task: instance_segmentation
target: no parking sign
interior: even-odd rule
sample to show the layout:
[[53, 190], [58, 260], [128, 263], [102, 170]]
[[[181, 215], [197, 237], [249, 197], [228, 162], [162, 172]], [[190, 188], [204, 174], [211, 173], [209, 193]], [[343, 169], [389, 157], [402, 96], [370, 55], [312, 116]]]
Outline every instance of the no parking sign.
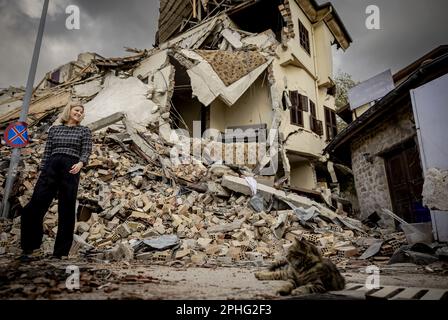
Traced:
[[4, 133], [4, 138], [7, 145], [14, 148], [18, 148], [25, 147], [29, 142], [28, 132], [27, 127], [27, 123], [23, 122], [14, 122], [16, 123], [11, 123], [6, 129]]

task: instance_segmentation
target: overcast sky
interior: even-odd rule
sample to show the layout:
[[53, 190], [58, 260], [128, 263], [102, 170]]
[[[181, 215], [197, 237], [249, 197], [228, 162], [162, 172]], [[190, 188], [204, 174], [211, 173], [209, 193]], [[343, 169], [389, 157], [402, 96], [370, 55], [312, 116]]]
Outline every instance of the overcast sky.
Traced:
[[[335, 71], [340, 70], [351, 74], [355, 80], [364, 80], [390, 68], [395, 72], [437, 46], [448, 43], [448, 24], [445, 17], [448, 7], [448, 0], [333, 0], [332, 2], [353, 39], [351, 47], [345, 52], [339, 50], [334, 54]], [[159, 10], [159, 0], [50, 0], [50, 4], [35, 84], [39, 81], [45, 73], [69, 61], [76, 60], [78, 53], [89, 51], [108, 57], [127, 55], [123, 47], [149, 48], [153, 46]], [[0, 41], [0, 88], [25, 85], [30, 64], [42, 6], [44, 0], [0, 0]], [[66, 30], [65, 21], [68, 16], [64, 11], [69, 4], [77, 5], [80, 9], [80, 30]], [[367, 15], [365, 11], [368, 5], [377, 5], [380, 10], [380, 30], [368, 30], [365, 25]], [[319, 4], [328, 0], [318, 0]]]

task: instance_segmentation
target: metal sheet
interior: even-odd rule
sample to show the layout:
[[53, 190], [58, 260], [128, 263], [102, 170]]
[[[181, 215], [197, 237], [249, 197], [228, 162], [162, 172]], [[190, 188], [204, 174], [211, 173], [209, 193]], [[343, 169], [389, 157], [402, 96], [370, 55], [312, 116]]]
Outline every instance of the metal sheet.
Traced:
[[[448, 146], [446, 138], [448, 134], [448, 128], [446, 124], [448, 121], [448, 110], [446, 102], [448, 99], [448, 74], [431, 81], [416, 89], [411, 91], [412, 102], [414, 115], [419, 143], [420, 155], [423, 167], [424, 175], [429, 168], [437, 168], [441, 170], [448, 170]], [[448, 241], [448, 212], [438, 211], [431, 211], [431, 214], [435, 238], [440, 241]]]
[[388, 70], [371, 78], [361, 83], [348, 91], [348, 95], [351, 111], [359, 107], [367, 104], [383, 97], [395, 88], [391, 72], [392, 71]]

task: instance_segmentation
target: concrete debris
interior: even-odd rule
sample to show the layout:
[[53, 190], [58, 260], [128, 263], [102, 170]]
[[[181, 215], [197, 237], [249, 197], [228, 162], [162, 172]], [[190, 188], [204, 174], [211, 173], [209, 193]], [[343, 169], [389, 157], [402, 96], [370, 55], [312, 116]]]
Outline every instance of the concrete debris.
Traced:
[[162, 235], [164, 236], [154, 237], [137, 242], [133, 247], [135, 251], [139, 251], [144, 250], [142, 251], [153, 250], [164, 250], [169, 249], [175, 247], [179, 245], [179, 238], [175, 235]]
[[377, 254], [380, 250], [382, 246], [383, 242], [382, 240], [376, 240], [376, 242], [371, 245], [371, 246], [358, 258], [362, 260], [367, 259]]
[[113, 248], [105, 252], [104, 259], [112, 261], [128, 261], [133, 260], [134, 256], [134, 252], [131, 246], [126, 242], [122, 242], [118, 244]]
[[[188, 68], [187, 72], [191, 82], [193, 93], [201, 103], [207, 106], [210, 105], [217, 97], [228, 106], [233, 105], [248, 89], [266, 69], [272, 61], [273, 57], [266, 58], [266, 62], [261, 64], [245, 75], [236, 80], [237, 76], [227, 80], [224, 82], [216, 72], [211, 64], [198, 53], [194, 51], [184, 49], [179, 52], [184, 58], [198, 62], [193, 66]], [[232, 84], [226, 85], [226, 82]]]
[[389, 264], [404, 263], [413, 263], [419, 265], [425, 265], [430, 264], [439, 260], [439, 258], [436, 253], [437, 251], [432, 248], [431, 247], [421, 243], [416, 244], [403, 246], [394, 252], [393, 256], [389, 259]]
[[431, 168], [426, 172], [422, 195], [424, 205], [433, 210], [448, 211], [448, 170], [440, 170], [436, 168]]
[[[347, 216], [341, 207], [335, 212], [328, 189], [290, 189], [293, 169], [302, 172], [291, 166], [286, 149], [293, 139], [260, 136], [261, 131], [279, 129], [282, 122], [289, 123], [281, 114], [289, 115], [290, 111], [282, 110], [283, 89], [295, 85], [287, 79], [295, 72], [278, 71], [291, 66], [295, 69], [304, 67], [292, 59], [297, 42], [286, 4], [281, 11], [287, 22], [281, 33], [281, 44], [276, 33], [267, 26], [264, 32], [256, 34], [238, 29], [225, 13], [219, 14], [150, 50], [130, 49], [132, 56], [107, 58], [91, 53], [81, 54], [76, 62], [69, 63], [48, 74], [35, 89], [30, 106], [29, 128], [30, 144], [22, 150], [22, 161], [10, 200], [15, 219], [0, 221], [0, 255], [14, 255], [20, 253], [20, 227], [19, 208], [29, 201], [39, 174], [39, 168], [49, 127], [54, 124], [62, 108], [72, 99], [82, 102], [87, 110], [83, 125], [90, 126], [93, 136], [93, 151], [88, 164], [83, 170], [78, 194], [77, 219], [71, 256], [82, 256], [113, 261], [148, 260], [158, 263], [176, 262], [203, 265], [210, 262], [235, 263], [248, 260], [256, 265], [283, 255], [294, 238], [304, 238], [318, 246], [324, 256], [332, 258], [336, 262], [357, 256], [374, 244], [370, 241], [357, 241], [361, 239], [382, 239], [383, 245], [362, 257], [369, 258], [379, 254], [389, 256], [406, 241], [403, 234], [389, 238], [390, 234], [379, 229], [368, 229], [360, 222]], [[11, 121], [18, 118], [24, 94], [22, 89], [10, 88], [0, 91], [0, 125], [3, 129]], [[247, 129], [253, 131], [249, 137], [227, 133], [220, 139], [189, 137], [196, 129], [188, 125], [198, 118], [210, 128], [210, 109], [219, 111], [220, 116], [214, 118], [220, 134], [233, 126], [236, 130]], [[50, 254], [57, 230], [57, 207], [55, 201], [44, 220], [43, 251]], [[246, 99], [258, 107], [245, 123], [226, 109], [238, 103], [246, 106]], [[0, 145], [0, 193], [3, 195], [10, 148]], [[322, 137], [317, 134], [314, 138], [316, 155], [322, 151], [316, 147], [323, 145]], [[281, 156], [282, 176], [276, 176], [277, 165], [273, 159]], [[316, 173], [310, 161], [299, 160], [310, 164], [303, 173]], [[242, 159], [241, 163], [227, 158], [228, 153]], [[274, 138], [284, 142], [277, 146], [273, 142]], [[179, 145], [185, 146], [187, 151], [176, 149]], [[226, 123], [226, 118], [235, 118], [232, 123]]]
[[[226, 165], [207, 166], [201, 163], [166, 167], [164, 171], [158, 159], [145, 156], [123, 128], [119, 140], [108, 139], [109, 133], [97, 131], [93, 134], [94, 146], [90, 163], [85, 169], [80, 187], [78, 200], [83, 211], [84, 221], [77, 222], [71, 255], [92, 256], [92, 247], [97, 253], [95, 257], [113, 261], [136, 259], [164, 263], [175, 259], [201, 265], [209, 261], [224, 261], [227, 256], [231, 262], [246, 261], [260, 262], [270, 260], [280, 253], [297, 237], [303, 237], [316, 244], [325, 256], [340, 260], [359, 255], [372, 244], [367, 241], [356, 243], [357, 236], [365, 236], [355, 219], [334, 219], [335, 213], [321, 204], [302, 196], [292, 194], [261, 184], [257, 184], [257, 194], [265, 200], [275, 198], [301, 207], [302, 212], [312, 213], [306, 219], [306, 226], [300, 223], [303, 214], [290, 210], [275, 210], [264, 207], [265, 211], [257, 212], [250, 204], [252, 191], [244, 178], [226, 174], [234, 171]], [[25, 204], [33, 192], [21, 182], [27, 181], [33, 186], [38, 176], [39, 155], [42, 151], [43, 144], [32, 143], [30, 147], [35, 150], [25, 160], [25, 167], [21, 169], [19, 195]], [[19, 247], [20, 221], [18, 217], [13, 221], [2, 221], [0, 233], [2, 237], [0, 248], [4, 254], [20, 253]], [[57, 224], [56, 209], [46, 215], [44, 223], [46, 241], [54, 241]], [[164, 158], [168, 147], [156, 134], [142, 136], [142, 140]], [[202, 183], [209, 187], [199, 191], [189, 189]], [[407, 242], [403, 235], [398, 242], [398, 246]], [[165, 181], [166, 173], [174, 183]], [[394, 238], [384, 242], [389, 245]], [[140, 182], [133, 182], [137, 176]]]
[[87, 112], [83, 123], [86, 125], [111, 115], [117, 112], [124, 112], [129, 120], [136, 124], [141, 128], [145, 128], [148, 124], [158, 122], [158, 114], [150, 113], [156, 104], [145, 97], [150, 87], [143, 83], [137, 78], [131, 77], [124, 79], [111, 75], [105, 77], [104, 87], [93, 100], [85, 104]]

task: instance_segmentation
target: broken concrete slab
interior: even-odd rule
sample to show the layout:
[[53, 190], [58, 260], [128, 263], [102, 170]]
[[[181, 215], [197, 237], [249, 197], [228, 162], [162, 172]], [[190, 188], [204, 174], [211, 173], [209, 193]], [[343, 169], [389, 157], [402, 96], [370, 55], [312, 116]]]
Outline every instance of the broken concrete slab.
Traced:
[[221, 233], [230, 232], [241, 228], [243, 223], [244, 223], [245, 219], [241, 219], [231, 223], [222, 225], [218, 225], [210, 227], [207, 230], [207, 232], [211, 234], [216, 233]]
[[[257, 187], [257, 191], [267, 202], [273, 196], [281, 200], [285, 200], [297, 206], [302, 206], [306, 208], [311, 207], [314, 203], [313, 201], [305, 197], [294, 194], [286, 194], [284, 191], [278, 190], [268, 186], [259, 184]], [[236, 192], [251, 196], [252, 192], [250, 188], [245, 179], [237, 177], [225, 175], [222, 179], [222, 186]]]
[[94, 80], [73, 86], [74, 92], [76, 96], [81, 97], [90, 97], [95, 95], [100, 91], [102, 90], [101, 79], [94, 79]]
[[138, 251], [159, 250], [165, 250], [179, 246], [180, 240], [177, 235], [162, 235], [164, 236], [159, 236], [147, 239], [142, 240], [133, 245], [134, 250], [137, 252]]
[[[152, 114], [151, 111], [155, 106], [154, 102], [146, 98], [150, 86], [143, 83], [138, 79], [134, 77], [123, 79], [109, 74], [105, 79], [104, 85], [104, 89], [100, 91], [96, 97], [85, 104], [86, 111], [86, 116], [83, 122], [86, 125], [107, 117], [117, 112], [124, 112], [129, 120], [133, 122], [137, 126], [143, 130], [150, 123], [155, 123], [158, 119], [158, 114]], [[109, 107], [105, 108], [106, 104]]]
[[263, 32], [255, 35], [244, 37], [241, 41], [243, 44], [248, 45], [252, 45], [257, 47], [263, 50], [267, 49], [276, 44], [279, 44], [273, 31], [271, 30], [267, 30]]
[[225, 189], [219, 184], [213, 181], [208, 181], [207, 184], [208, 191], [213, 194], [217, 196], [224, 197], [228, 197], [230, 196], [227, 190]]
[[273, 58], [267, 58], [267, 62], [261, 65], [245, 76], [228, 86], [226, 86], [213, 69], [211, 65], [206, 62], [200, 55], [190, 50], [183, 50], [180, 52], [188, 58], [199, 62], [198, 64], [187, 70], [188, 76], [190, 77], [193, 93], [201, 103], [208, 107], [216, 98], [220, 98], [226, 105], [231, 106], [245, 93], [252, 84], [269, 65], [272, 61]]
[[123, 112], [117, 112], [105, 118], [97, 120], [98, 121], [93, 122], [86, 126], [92, 131], [93, 133], [97, 130], [99, 130], [117, 122], [122, 120], [125, 116]]
[[221, 33], [222, 36], [236, 49], [241, 49], [243, 45], [243, 44], [241, 41], [241, 36], [239, 33], [226, 28]]

